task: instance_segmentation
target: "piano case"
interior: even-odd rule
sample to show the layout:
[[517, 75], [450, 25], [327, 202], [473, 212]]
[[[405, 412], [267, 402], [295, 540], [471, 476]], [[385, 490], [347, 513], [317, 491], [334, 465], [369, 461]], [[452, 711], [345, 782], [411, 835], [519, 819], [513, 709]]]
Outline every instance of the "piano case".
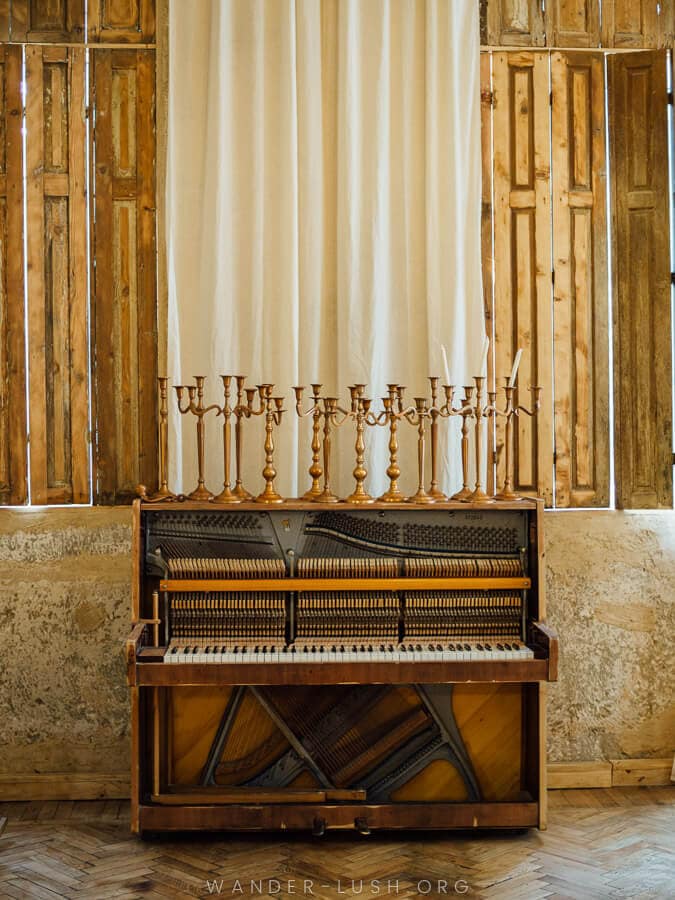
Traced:
[[545, 622], [542, 502], [526, 500], [510, 504], [437, 503], [427, 507], [376, 503], [362, 508], [291, 501], [273, 508], [251, 503], [225, 508], [209, 503], [134, 503], [132, 629], [126, 645], [132, 716], [132, 831], [305, 829], [320, 835], [328, 829], [346, 830], [546, 827], [545, 686], [556, 679], [557, 639]]

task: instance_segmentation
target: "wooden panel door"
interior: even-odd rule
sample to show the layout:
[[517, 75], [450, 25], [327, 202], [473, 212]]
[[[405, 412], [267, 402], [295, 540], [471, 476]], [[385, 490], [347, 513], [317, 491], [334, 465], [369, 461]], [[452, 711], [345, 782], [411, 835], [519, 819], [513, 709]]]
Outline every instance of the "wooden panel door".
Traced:
[[609, 376], [605, 126], [604, 61], [602, 54], [554, 53], [552, 59], [552, 139], [554, 299], [555, 449], [556, 501], [557, 507], [609, 505]]
[[613, 0], [609, 3], [603, 3], [602, 21], [602, 42], [604, 47], [637, 48], [654, 48], [661, 46], [663, 22], [669, 18], [668, 7], [672, 5], [672, 0], [662, 0], [663, 17], [659, 15], [658, 4], [653, 0]]
[[27, 439], [25, 350], [24, 257], [23, 244], [24, 232], [22, 142], [23, 104], [21, 94], [22, 68], [22, 47], [0, 46], [0, 504], [21, 504], [27, 501]]
[[[516, 489], [524, 493], [542, 496], [550, 506], [553, 496], [553, 402], [551, 369], [552, 347], [552, 320], [550, 158], [549, 56], [545, 51], [493, 54], [494, 128], [494, 245], [495, 287], [494, 307], [495, 367], [498, 387], [502, 387], [518, 347], [524, 350], [519, 373], [517, 399], [520, 404], [530, 406], [530, 386], [542, 387], [542, 409], [535, 420], [521, 415], [516, 432]], [[497, 430], [498, 486], [504, 482], [503, 424], [500, 418]]]
[[672, 508], [672, 401], [670, 261], [669, 240], [666, 51], [617, 54], [609, 59], [611, 178], [613, 209], [615, 399], [616, 505], [625, 508]]
[[88, 0], [88, 33], [90, 42], [115, 43], [152, 43], [155, 39], [155, 0]]
[[28, 279], [31, 451], [31, 498], [37, 504], [89, 501], [89, 414], [87, 312], [85, 67], [83, 49], [31, 45], [26, 50], [26, 68]]
[[119, 50], [96, 50], [93, 55], [93, 85], [96, 116], [95, 143], [95, 221], [93, 235], [94, 264], [95, 396], [97, 443], [95, 469], [95, 494], [100, 503], [121, 502], [132, 498], [139, 483], [154, 487], [157, 477], [156, 417], [157, 351], [155, 212], [155, 72], [153, 51]]
[[62, 42], [84, 42], [84, 0], [11, 0], [10, 31], [11, 40], [15, 42], [57, 43]]
[[552, 47], [565, 47], [588, 48], [598, 46], [600, 42], [600, 0], [547, 0], [546, 7], [546, 26], [547, 44]]
[[488, 0], [487, 19], [488, 43], [494, 46], [523, 46], [527, 47], [543, 45], [545, 41], [544, 23], [540, 0]]
[[[486, 334], [490, 339], [490, 351], [488, 355], [488, 385], [494, 384], [494, 326], [493, 269], [493, 236], [492, 179], [492, 98], [491, 53], [482, 51], [480, 59], [481, 117], [482, 201], [481, 206], [481, 252], [483, 295]], [[487, 486], [488, 492], [494, 493], [495, 474], [494, 459], [494, 423], [489, 420], [488, 427], [487, 458]]]

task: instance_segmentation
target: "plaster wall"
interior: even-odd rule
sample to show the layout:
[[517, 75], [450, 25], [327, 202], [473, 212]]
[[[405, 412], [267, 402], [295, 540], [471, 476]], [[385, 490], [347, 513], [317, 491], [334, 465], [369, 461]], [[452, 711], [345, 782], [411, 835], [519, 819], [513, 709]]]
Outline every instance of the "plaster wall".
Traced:
[[[47, 510], [0, 510], [0, 775], [39, 773], [115, 774], [129, 771], [128, 709], [122, 650], [129, 623], [130, 549], [130, 509], [76, 508]], [[561, 761], [671, 755], [675, 741], [672, 635], [675, 631], [675, 513], [593, 512], [549, 513], [546, 517], [548, 621], [559, 629], [561, 641], [560, 682], [549, 689], [549, 760]]]

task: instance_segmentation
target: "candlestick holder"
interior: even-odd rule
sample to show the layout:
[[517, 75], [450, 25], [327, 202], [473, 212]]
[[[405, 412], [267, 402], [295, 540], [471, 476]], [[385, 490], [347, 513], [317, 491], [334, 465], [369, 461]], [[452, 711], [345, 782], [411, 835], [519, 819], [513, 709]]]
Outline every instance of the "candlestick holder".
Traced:
[[275, 489], [274, 482], [277, 473], [274, 463], [274, 444], [273, 431], [275, 425], [279, 426], [284, 412], [283, 407], [283, 397], [273, 397], [272, 393], [274, 388], [273, 384], [266, 383], [256, 386], [260, 404], [256, 411], [253, 407], [253, 401], [256, 391], [252, 389], [246, 389], [248, 416], [265, 415], [265, 440], [264, 444], [265, 456], [265, 465], [262, 471], [262, 475], [265, 480], [265, 488], [255, 499], [255, 503], [268, 504], [279, 504], [285, 500]]
[[[203, 400], [205, 376], [194, 376], [195, 385], [183, 386], [175, 386], [178, 409], [181, 415], [192, 414], [196, 417], [198, 472], [198, 484], [196, 489], [187, 495], [189, 499], [198, 500], [213, 500], [213, 494], [205, 486], [204, 480], [205, 452], [205, 428], [204, 417], [212, 410], [220, 410], [219, 404], [213, 404], [205, 407]], [[185, 390], [188, 392], [188, 403], [184, 408], [182, 402]]]
[[483, 405], [483, 391], [486, 380], [485, 376], [474, 376], [475, 386], [475, 405], [474, 409], [475, 429], [475, 448], [476, 478], [474, 490], [467, 499], [472, 502], [479, 503], [494, 503], [494, 498], [489, 496], [484, 490], [482, 479], [483, 443], [484, 432], [483, 423], [484, 418], [489, 419], [495, 408], [489, 404]]
[[304, 493], [302, 499], [316, 501], [322, 495], [321, 480], [323, 470], [321, 463], [321, 420], [323, 415], [320, 400], [321, 384], [312, 384], [312, 404], [306, 411], [302, 412], [302, 397], [305, 386], [297, 386], [293, 388], [296, 396], [296, 413], [300, 419], [312, 415], [312, 439], [311, 443], [312, 459], [308, 472], [312, 480], [311, 488]]
[[334, 397], [323, 398], [322, 416], [324, 421], [323, 438], [323, 468], [324, 486], [320, 495], [316, 498], [316, 502], [329, 503], [336, 503], [341, 500], [333, 491], [331, 487], [331, 459], [332, 437], [333, 430], [339, 427], [350, 418], [350, 413], [339, 406], [339, 399]]
[[247, 407], [243, 401], [244, 392], [245, 388], [246, 376], [239, 375], [235, 377], [237, 396], [236, 404], [233, 411], [235, 416], [235, 484], [233, 492], [236, 497], [243, 501], [249, 501], [253, 499], [253, 495], [243, 487], [241, 474], [242, 472], [243, 420], [247, 417]]
[[356, 384], [349, 387], [351, 399], [351, 408], [349, 415], [354, 420], [356, 427], [356, 434], [355, 447], [356, 463], [352, 473], [355, 480], [355, 489], [346, 499], [347, 503], [358, 505], [374, 503], [374, 498], [366, 492], [363, 486], [367, 473], [364, 463], [365, 457], [365, 444], [364, 435], [367, 418], [370, 410], [371, 400], [364, 397], [366, 384]]
[[514, 405], [515, 386], [511, 385], [509, 378], [505, 378], [505, 407], [503, 411], [495, 410], [496, 414], [505, 416], [505, 474], [503, 487], [495, 496], [496, 501], [508, 501], [512, 502], [521, 500], [523, 496], [514, 490], [515, 472], [514, 437], [514, 420], [522, 412], [531, 417], [536, 417], [541, 405], [541, 387], [530, 387], [529, 389], [532, 393], [533, 403], [531, 411], [521, 405]]
[[242, 503], [242, 498], [236, 495], [232, 489], [230, 479], [231, 453], [231, 419], [234, 412], [230, 404], [230, 392], [233, 375], [221, 375], [224, 389], [224, 403], [218, 414], [222, 414], [224, 418], [223, 427], [224, 465], [224, 477], [223, 490], [214, 498], [214, 502], [223, 504]]
[[424, 490], [426, 426], [426, 421], [430, 416], [426, 398], [414, 398], [414, 407], [411, 407], [404, 412], [404, 416], [411, 424], [416, 426], [418, 430], [418, 487], [416, 493], [408, 498], [406, 502], [418, 504], [428, 504], [436, 502], [434, 498]]
[[391, 503], [404, 502], [405, 498], [398, 486], [398, 482], [401, 472], [398, 462], [398, 425], [400, 420], [405, 414], [401, 407], [397, 413], [395, 405], [399, 399], [399, 387], [396, 383], [387, 384], [388, 396], [382, 398], [383, 410], [377, 418], [371, 413], [371, 420], [367, 424], [380, 425], [389, 424], [389, 464], [386, 470], [386, 474], [390, 482], [388, 490], [378, 498], [380, 502]]
[[137, 485], [137, 493], [145, 502], [152, 503], [163, 501], [172, 501], [177, 499], [175, 494], [169, 489], [168, 482], [168, 405], [167, 396], [168, 376], [158, 376], [159, 401], [158, 448], [158, 489], [153, 495], [148, 495], [146, 486], [142, 484]]
[[474, 386], [464, 386], [464, 397], [460, 407], [452, 411], [454, 415], [459, 415], [462, 417], [461, 440], [461, 450], [463, 481], [462, 488], [451, 497], [452, 500], [466, 501], [472, 493], [469, 484], [469, 442], [468, 438], [469, 430], [469, 420], [472, 416], [474, 412], [473, 405], [473, 398]]
[[439, 376], [429, 376], [431, 396], [431, 404], [429, 409], [429, 413], [431, 421], [430, 434], [431, 478], [429, 490], [429, 494], [435, 501], [445, 501], [449, 498], [438, 488], [438, 446], [439, 418], [441, 418], [441, 411], [438, 405], [438, 394]]

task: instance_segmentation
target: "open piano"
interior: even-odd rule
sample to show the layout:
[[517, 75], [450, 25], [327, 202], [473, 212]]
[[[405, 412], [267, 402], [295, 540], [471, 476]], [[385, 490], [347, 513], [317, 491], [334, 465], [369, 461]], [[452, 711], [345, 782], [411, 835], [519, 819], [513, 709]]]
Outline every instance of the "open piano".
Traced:
[[423, 508], [407, 504], [374, 504], [364, 507], [289, 501], [275, 508], [252, 503], [227, 507], [189, 502], [134, 504], [132, 627], [126, 650], [132, 706], [132, 829], [137, 832], [200, 829], [308, 829], [318, 835], [333, 827], [367, 832], [383, 828], [546, 827], [545, 684], [556, 679], [557, 639], [545, 622], [541, 502], [524, 500], [510, 504], [437, 503]]

